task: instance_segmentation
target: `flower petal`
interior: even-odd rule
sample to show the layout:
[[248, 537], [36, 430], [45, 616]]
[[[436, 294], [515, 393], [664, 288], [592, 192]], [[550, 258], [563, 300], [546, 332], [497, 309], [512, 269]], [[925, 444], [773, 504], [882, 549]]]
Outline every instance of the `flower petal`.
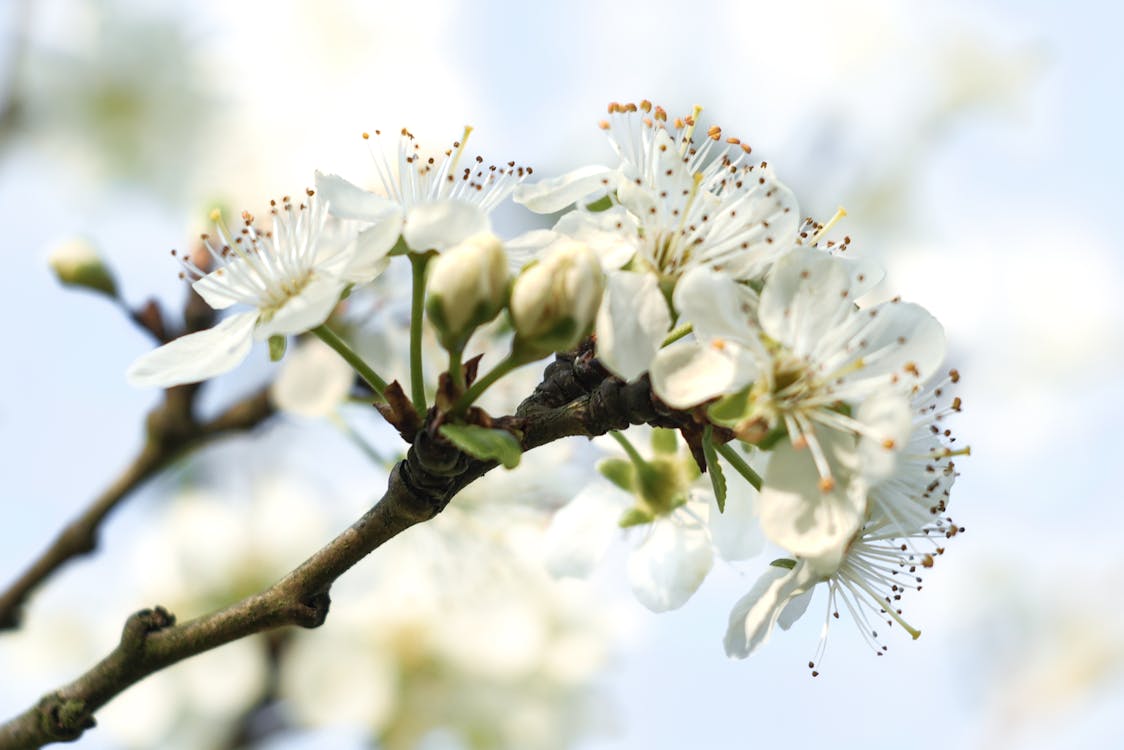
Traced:
[[395, 202], [363, 189], [335, 174], [326, 174], [316, 171], [315, 178], [317, 192], [328, 204], [329, 214], [344, 219], [356, 219], [364, 221], [373, 222], [391, 210], [400, 210]]
[[252, 290], [246, 290], [250, 293], [241, 294], [234, 287], [233, 278], [249, 278], [256, 279], [259, 275], [245, 259], [236, 257], [226, 259], [225, 264], [193, 282], [191, 287], [215, 310], [225, 309], [238, 302], [250, 305], [256, 305], [257, 297]]
[[846, 388], [853, 389], [863, 383], [879, 388], [882, 381], [896, 379], [906, 388], [923, 383], [935, 374], [943, 361], [946, 353], [946, 340], [942, 326], [927, 310], [916, 304], [900, 302], [886, 302], [856, 314], [849, 336], [860, 343], [864, 366], [845, 377]]
[[299, 293], [289, 298], [268, 320], [261, 323], [255, 332], [255, 337], [262, 340], [274, 335], [285, 335], [303, 333], [323, 323], [327, 319], [338, 302], [346, 282], [324, 274], [315, 276], [306, 283]]
[[854, 464], [854, 437], [837, 431], [817, 428], [815, 436], [827, 460], [834, 482], [832, 487], [826, 489], [820, 486], [820, 477], [813, 459], [811, 446], [796, 450], [789, 440], [783, 440], [774, 448], [764, 480], [760, 501], [762, 529], [769, 539], [798, 557], [815, 559], [823, 571], [839, 564], [849, 543], [862, 524], [866, 508], [865, 484], [852, 481], [853, 475], [847, 467]]
[[243, 361], [249, 353], [253, 340], [252, 332], [258, 316], [256, 310], [230, 316], [212, 328], [182, 336], [138, 358], [127, 370], [126, 377], [131, 385], [139, 387], [157, 386], [166, 388], [177, 385], [201, 381], [229, 371]]
[[517, 274], [524, 266], [541, 255], [545, 249], [561, 238], [557, 233], [551, 230], [540, 229], [526, 232], [506, 242], [504, 246], [508, 257], [509, 269], [513, 274]]
[[537, 213], [546, 214], [558, 212], [597, 191], [603, 191], [607, 185], [614, 183], [613, 170], [602, 166], [591, 165], [577, 169], [561, 176], [544, 180], [531, 184], [522, 184], [516, 187], [512, 197], [514, 201]]
[[283, 411], [307, 418], [316, 418], [329, 416], [347, 397], [355, 378], [355, 372], [335, 351], [317, 339], [309, 339], [298, 346], [282, 363], [279, 374], [271, 386], [270, 395], [275, 405]]
[[607, 210], [594, 213], [579, 210], [570, 212], [562, 216], [555, 225], [554, 229], [556, 233], [571, 237], [587, 244], [600, 257], [603, 268], [607, 271], [619, 269], [626, 265], [637, 252], [638, 225], [634, 216], [620, 206], [615, 206]]
[[602, 481], [595, 481], [580, 492], [565, 506], [556, 512], [544, 536], [544, 561], [548, 570], [555, 576], [587, 577], [603, 557], [619, 529], [618, 520], [628, 504], [627, 496]]
[[838, 336], [826, 335], [831, 328], [846, 321], [853, 311], [854, 301], [849, 261], [832, 256], [814, 248], [796, 247], [776, 262], [761, 293], [758, 317], [765, 333], [788, 347], [798, 356], [810, 355], [820, 344], [839, 347]]
[[753, 381], [757, 371], [756, 363], [749, 351], [734, 343], [716, 345], [712, 343], [681, 342], [662, 349], [656, 354], [650, 369], [653, 391], [669, 406], [682, 409], [695, 406], [718, 396], [734, 393]]
[[598, 358], [613, 373], [625, 380], [632, 380], [647, 371], [670, 327], [671, 319], [667, 304], [659, 287], [657, 278], [653, 274], [619, 271], [606, 274], [606, 288], [597, 316], [596, 325]]
[[655, 612], [668, 611], [682, 606], [697, 589], [713, 565], [712, 548], [706, 533], [702, 528], [685, 526], [665, 517], [652, 522], [647, 538], [635, 548], [629, 558], [628, 571], [631, 587], [638, 600], [649, 609]]
[[912, 430], [912, 411], [909, 400], [906, 396], [895, 391], [882, 391], [865, 400], [855, 412], [855, 419], [863, 424], [866, 431], [860, 438], [858, 447], [859, 469], [866, 479], [876, 482], [889, 478], [895, 472], [903, 449], [908, 443]]
[[749, 592], [737, 602], [731, 612], [724, 642], [726, 654], [733, 658], [746, 658], [769, 639], [774, 627], [789, 603], [814, 586], [817, 578], [808, 566], [799, 562], [793, 570], [771, 566], [757, 581]]
[[736, 281], [725, 273], [717, 272], [705, 267], [691, 269], [677, 283], [673, 296], [674, 305], [683, 320], [692, 324], [695, 334], [702, 339], [730, 338], [742, 342], [756, 341], [759, 333], [750, 312], [755, 302], [752, 290]]
[[708, 520], [711, 541], [721, 557], [729, 561], [748, 559], [760, 553], [764, 545], [764, 538], [757, 519], [757, 491], [747, 482], [736, 477], [736, 472], [722, 459], [722, 469], [728, 480], [724, 511], [720, 513], [713, 501]]
[[459, 243], [471, 236], [490, 231], [490, 223], [486, 214], [478, 207], [470, 203], [455, 199], [449, 199], [418, 204], [412, 207], [406, 213], [402, 236], [408, 247], [417, 253], [432, 249], [440, 251]]

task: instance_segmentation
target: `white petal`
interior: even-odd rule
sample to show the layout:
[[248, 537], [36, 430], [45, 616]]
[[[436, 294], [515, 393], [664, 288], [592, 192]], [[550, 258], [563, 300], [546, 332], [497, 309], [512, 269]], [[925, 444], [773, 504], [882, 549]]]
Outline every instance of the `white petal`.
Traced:
[[700, 267], [691, 270], [680, 279], [673, 294], [673, 302], [683, 321], [691, 323], [696, 335], [701, 339], [728, 338], [740, 341], [757, 340], [758, 333], [752, 314], [754, 300], [752, 291], [729, 276], [705, 267]]
[[275, 312], [269, 320], [261, 323], [255, 332], [256, 339], [262, 340], [271, 336], [303, 333], [326, 321], [339, 300], [345, 285], [343, 281], [321, 273], [308, 281], [298, 294], [291, 297]]
[[638, 224], [634, 216], [620, 206], [615, 206], [607, 210], [594, 213], [579, 210], [570, 212], [562, 216], [555, 225], [554, 231], [581, 241], [588, 245], [599, 257], [605, 270], [609, 271], [621, 268], [629, 262], [637, 252]]
[[335, 351], [317, 339], [310, 339], [299, 346], [285, 358], [276, 379], [270, 389], [271, 398], [277, 407], [286, 412], [309, 418], [325, 417], [333, 413], [347, 397], [355, 378], [354, 370]]
[[252, 332], [258, 316], [257, 310], [230, 316], [212, 328], [183, 336], [140, 357], [129, 368], [125, 376], [131, 385], [139, 387], [156, 386], [165, 387], [201, 381], [229, 371], [242, 362], [249, 353], [253, 340]]
[[324, 174], [318, 171], [315, 174], [316, 189], [321, 198], [327, 202], [329, 213], [334, 216], [345, 219], [356, 219], [371, 222], [375, 221], [389, 211], [398, 209], [396, 203], [359, 187], [335, 174]]
[[895, 471], [903, 449], [908, 443], [912, 430], [912, 411], [907, 397], [894, 391], [885, 391], [876, 394], [863, 402], [855, 412], [855, 419], [863, 424], [866, 431], [859, 440], [859, 469], [866, 479], [875, 482], [889, 478]]
[[789, 440], [783, 440], [774, 448], [765, 477], [760, 499], [762, 529], [770, 540], [797, 556], [814, 559], [825, 570], [838, 565], [849, 543], [862, 524], [866, 509], [866, 491], [860, 491], [848, 467], [854, 462], [854, 437], [836, 431], [816, 428], [816, 437], [827, 459], [835, 486], [826, 491], [819, 486], [820, 477], [813, 461], [811, 447], [795, 449]]
[[605, 291], [597, 316], [596, 326], [598, 359], [613, 373], [625, 380], [632, 380], [647, 371], [670, 327], [671, 320], [666, 301], [653, 274], [620, 271], [607, 274]]
[[241, 294], [231, 288], [231, 279], [237, 277], [241, 278], [247, 276], [258, 278], [258, 273], [242, 258], [227, 258], [223, 267], [214, 270], [192, 283], [192, 288], [215, 310], [225, 309], [238, 302], [255, 306], [258, 298], [253, 294]]
[[597, 480], [585, 488], [566, 505], [555, 514], [544, 536], [544, 562], [548, 570], [555, 576], [587, 577], [603, 557], [613, 539], [619, 532], [619, 518], [630, 502], [625, 494], [604, 482]]
[[603, 191], [607, 185], [616, 181], [612, 178], [613, 171], [605, 167], [593, 165], [581, 168], [555, 178], [546, 179], [533, 184], [522, 184], [516, 187], [512, 197], [514, 201], [537, 213], [546, 214], [558, 212], [597, 191]]
[[758, 315], [763, 330], [771, 337], [787, 346], [800, 356], [809, 354], [826, 341], [829, 346], [842, 346], [826, 333], [849, 319], [853, 310], [852, 280], [849, 262], [813, 248], [796, 247], [776, 262], [761, 293]]
[[887, 302], [857, 313], [854, 325], [862, 328], [851, 333], [851, 337], [863, 341], [862, 353], [866, 365], [845, 378], [849, 387], [865, 382], [873, 385], [894, 376], [907, 388], [924, 382], [935, 374], [943, 361], [946, 353], [946, 340], [942, 325], [926, 310], [917, 304], [898, 302]]
[[370, 227], [359, 232], [355, 242], [354, 251], [348, 255], [345, 268], [339, 274], [348, 281], [358, 284], [368, 283], [381, 274], [388, 265], [387, 253], [393, 248], [401, 234], [403, 218], [400, 212], [395, 211], [387, 214]]
[[757, 367], [754, 359], [747, 350], [734, 343], [717, 346], [710, 343], [680, 342], [660, 350], [656, 355], [650, 369], [653, 390], [665, 403], [674, 408], [689, 408], [719, 396], [736, 392], [751, 382], [756, 375]]
[[508, 257], [510, 271], [515, 275], [528, 263], [540, 256], [546, 248], [561, 238], [555, 231], [540, 229], [524, 233], [506, 242], [504, 246]]
[[782, 629], [787, 630], [805, 613], [814, 595], [814, 586], [803, 593], [790, 600], [786, 606], [782, 609], [777, 623]]
[[708, 520], [711, 541], [721, 557], [729, 561], [744, 560], [756, 555], [763, 549], [764, 539], [757, 518], [757, 491], [723, 460], [720, 460], [727, 482], [727, 492], [724, 511], [719, 514], [715, 501], [711, 500], [712, 506]]
[[749, 593], [738, 601], [731, 612], [724, 644], [727, 655], [734, 658], [746, 658], [768, 640], [776, 623], [789, 603], [815, 585], [816, 577], [806, 565], [798, 563], [792, 570], [771, 566], [757, 581]]
[[448, 199], [418, 204], [412, 207], [406, 213], [402, 236], [408, 247], [417, 253], [432, 249], [440, 251], [459, 243], [472, 236], [490, 231], [490, 223], [485, 212], [473, 204], [458, 199]]
[[683, 605], [697, 589], [713, 565], [712, 548], [704, 529], [682, 525], [664, 517], [652, 523], [647, 537], [630, 555], [628, 566], [629, 579], [633, 592], [641, 603], [655, 613], [675, 609]]

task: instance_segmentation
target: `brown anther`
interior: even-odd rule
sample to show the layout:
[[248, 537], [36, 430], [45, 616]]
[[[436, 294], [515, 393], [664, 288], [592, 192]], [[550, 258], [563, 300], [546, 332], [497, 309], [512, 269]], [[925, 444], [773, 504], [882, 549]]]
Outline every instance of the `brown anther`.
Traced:
[[962, 405], [962, 401], [960, 397], [954, 397], [953, 402], [952, 400], [951, 406], [952, 410], [957, 411], [957, 412], [961, 411]]
[[835, 480], [830, 476], [828, 477], [822, 477], [819, 481], [819, 487], [820, 491], [825, 493], [833, 491], [835, 487]]
[[916, 363], [912, 362], [908, 362], [903, 368], [905, 372], [914, 376], [915, 377], [920, 377], [920, 373]]
[[934, 565], [934, 560], [931, 554], [927, 554], [923, 556], [921, 563], [923, 567], [928, 568], [932, 568]]
[[709, 138], [716, 141], [720, 140], [721, 136], [721, 128], [716, 125], [712, 125], [708, 130], [707, 134]]
[[889, 450], [893, 450], [896, 444], [892, 438], [888, 438], [883, 440], [881, 444], [884, 449]]

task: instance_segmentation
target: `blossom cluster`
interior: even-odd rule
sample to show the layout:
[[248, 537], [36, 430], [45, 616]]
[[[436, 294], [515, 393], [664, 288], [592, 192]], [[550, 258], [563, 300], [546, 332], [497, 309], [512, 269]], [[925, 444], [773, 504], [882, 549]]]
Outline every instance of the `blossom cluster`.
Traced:
[[[885, 649], [877, 629], [884, 623], [920, 635], [901, 613], [902, 594], [921, 588], [921, 576], [960, 528], [947, 514], [960, 449], [945, 420], [961, 408], [956, 370], [946, 370], [944, 329], [922, 306], [899, 300], [869, 301], [884, 275], [874, 263], [849, 257], [850, 238], [832, 239], [841, 211], [824, 223], [801, 217], [795, 196], [744, 141], [699, 124], [700, 109], [678, 118], [645, 101], [611, 105], [602, 126], [616, 156], [611, 166], [587, 166], [541, 181], [513, 162], [491, 167], [465, 150], [471, 128], [443, 154], [429, 156], [403, 128], [395, 160], [374, 149], [381, 190], [368, 191], [336, 175], [316, 174], [316, 189], [274, 205], [272, 232], [257, 228], [249, 213], [236, 231], [218, 219], [216, 234], [203, 237], [202, 251], [181, 258], [197, 292], [215, 309], [246, 306], [211, 329], [186, 335], [140, 358], [128, 371], [132, 383], [168, 387], [225, 373], [249, 355], [254, 340], [269, 340], [274, 358], [283, 357], [285, 337], [314, 332], [340, 354], [381, 398], [386, 387], [382, 363], [366, 363], [327, 325], [344, 300], [376, 279], [397, 256], [407, 257], [413, 271], [410, 376], [413, 403], [424, 416], [432, 393], [442, 434], [467, 452], [512, 466], [519, 457], [468, 409], [485, 390], [516, 367], [575, 347], [591, 335], [597, 360], [617, 379], [649, 382], [653, 398], [690, 428], [651, 430], [649, 452], [635, 447], [636, 429], [611, 435], [616, 452], [598, 465], [602, 475], [556, 514], [547, 536], [546, 565], [560, 576], [588, 574], [619, 531], [638, 538], [629, 561], [629, 579], [639, 600], [655, 612], [681, 607], [700, 585], [718, 556], [735, 561], [758, 555], [767, 542], [784, 552], [733, 607], [724, 643], [729, 656], [745, 657], [804, 612], [815, 589], [826, 589], [826, 623], [845, 611], [879, 654]], [[475, 333], [505, 312], [511, 333], [507, 356], [480, 378], [463, 360]], [[558, 216], [551, 226], [505, 240], [493, 233], [490, 211], [509, 198], [533, 212]], [[424, 327], [449, 355], [441, 386], [426, 382], [421, 362]]]

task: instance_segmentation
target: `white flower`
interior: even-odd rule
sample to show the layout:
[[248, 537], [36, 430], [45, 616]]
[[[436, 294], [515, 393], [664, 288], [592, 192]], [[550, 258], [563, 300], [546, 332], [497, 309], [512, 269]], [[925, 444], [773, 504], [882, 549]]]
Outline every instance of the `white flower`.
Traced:
[[207, 274], [187, 257], [180, 259], [190, 275], [198, 277], [192, 287], [217, 311], [240, 303], [253, 309], [231, 315], [211, 329], [185, 335], [137, 359], [126, 373], [132, 385], [168, 387], [207, 379], [234, 369], [248, 354], [254, 340], [305, 332], [325, 322], [348, 284], [369, 282], [382, 271], [394, 239], [370, 231], [344, 242], [327, 242], [323, 239], [326, 207], [310, 190], [306, 201], [294, 206], [288, 197], [272, 210], [274, 231], [264, 234], [253, 227], [253, 216], [243, 213], [244, 225], [238, 233], [231, 233], [216, 214], [217, 239], [205, 235], [202, 241], [216, 267]]
[[[725, 640], [726, 654], [743, 659], [767, 641], [775, 624], [787, 629], [807, 608], [814, 586], [825, 582], [828, 589], [827, 614], [817, 653], [808, 666], [814, 670], [824, 654], [829, 621], [839, 617], [841, 607], [854, 619], [866, 641], [880, 653], [886, 650], [875, 627], [880, 621], [899, 625], [915, 639], [921, 634], [903, 618], [900, 602], [905, 591], [921, 589], [920, 569], [933, 567], [935, 557], [944, 553], [943, 541], [964, 531], [946, 515], [950, 488], [957, 474], [949, 457], [969, 452], [950, 448], [955, 439], [943, 424], [943, 419], [960, 408], [959, 398], [952, 398], [946, 408], [937, 407], [948, 386], [960, 378], [954, 369], [948, 376], [914, 395], [913, 430], [908, 444], [890, 474], [873, 483], [863, 501], [864, 526], [847, 541], [841, 556], [798, 557], [794, 560], [778, 561], [733, 608]], [[853, 486], [865, 486], [865, 481], [853, 482], [849, 472], [843, 469], [836, 474]], [[785, 461], [783, 448], [769, 462]]]
[[653, 455], [646, 459], [637, 455], [603, 461], [599, 468], [612, 481], [595, 480], [556, 514], [546, 534], [544, 559], [549, 570], [557, 576], [588, 576], [606, 552], [620, 528], [634, 528], [642, 537], [628, 557], [628, 578], [636, 598], [652, 611], [661, 612], [681, 607], [697, 589], [711, 569], [715, 550], [726, 560], [746, 559], [758, 553], [762, 540], [756, 528], [756, 504], [752, 489], [747, 483], [730, 483], [724, 512], [719, 514], [709, 478], [701, 477], [690, 453], [677, 451], [674, 434], [664, 430], [653, 435]]
[[731, 613], [724, 643], [727, 655], [744, 659], [766, 642], [777, 623], [786, 629], [806, 611], [814, 586], [827, 584], [828, 598], [824, 627], [816, 654], [808, 666], [813, 669], [821, 662], [831, 619], [838, 619], [843, 608], [855, 622], [866, 641], [880, 654], [886, 651], [877, 630], [883, 621], [888, 626], [899, 625], [915, 640], [922, 634], [903, 618], [900, 601], [904, 592], [921, 588], [920, 568], [932, 568], [935, 555], [944, 554], [943, 539], [953, 537], [962, 530], [948, 519], [940, 519], [910, 533], [903, 533], [888, 522], [870, 522], [849, 544], [846, 554], [835, 568], [822, 568], [810, 560], [781, 561], [761, 576], [751, 591], [736, 603]]
[[[796, 241], [798, 214], [793, 194], [775, 178], [767, 164], [748, 162], [749, 148], [735, 138], [722, 139], [721, 128], [711, 127], [699, 146], [694, 139], [697, 113], [668, 125], [666, 112], [646, 101], [640, 104], [610, 105], [610, 120], [601, 123], [621, 161], [617, 170], [585, 168], [547, 183], [521, 187], [514, 198], [535, 210], [561, 208], [560, 199], [587, 193], [599, 184], [614, 194], [619, 206], [597, 214], [579, 210], [560, 219], [553, 232], [585, 240], [601, 254], [609, 274], [607, 292], [597, 324], [598, 357], [618, 376], [630, 380], [647, 371], [673, 320], [663, 294], [672, 290], [681, 276], [693, 268], [712, 268], [739, 280], [758, 279], [778, 257]], [[628, 272], [611, 273], [628, 264]]]
[[578, 242], [569, 241], [556, 244], [540, 261], [525, 268], [513, 284], [510, 301], [510, 311], [517, 338], [516, 345], [540, 356], [555, 351], [565, 351], [575, 346], [589, 331], [601, 302], [603, 285], [603, 273], [597, 258], [587, 246]]
[[532, 170], [510, 162], [505, 166], [485, 165], [481, 156], [470, 159], [465, 155], [465, 144], [472, 128], [466, 127], [463, 137], [440, 159], [422, 156], [413, 135], [404, 128], [399, 141], [397, 164], [392, 166], [381, 151], [373, 152], [384, 196], [360, 188], [337, 175], [316, 173], [317, 187], [329, 202], [331, 213], [340, 218], [355, 219], [370, 223], [381, 233], [393, 236], [392, 244], [401, 236], [407, 247], [412, 251], [444, 250], [472, 236], [490, 231], [489, 214]]
[[347, 398], [356, 377], [354, 370], [335, 351], [318, 339], [308, 338], [288, 354], [282, 363], [277, 377], [270, 387], [270, 396], [276, 407], [285, 412], [308, 418], [319, 418], [331, 416]]
[[461, 349], [477, 327], [492, 320], [503, 308], [507, 300], [509, 282], [508, 261], [501, 242], [495, 235], [489, 233], [471, 237], [434, 259], [429, 270], [426, 310], [445, 347], [450, 350]]

